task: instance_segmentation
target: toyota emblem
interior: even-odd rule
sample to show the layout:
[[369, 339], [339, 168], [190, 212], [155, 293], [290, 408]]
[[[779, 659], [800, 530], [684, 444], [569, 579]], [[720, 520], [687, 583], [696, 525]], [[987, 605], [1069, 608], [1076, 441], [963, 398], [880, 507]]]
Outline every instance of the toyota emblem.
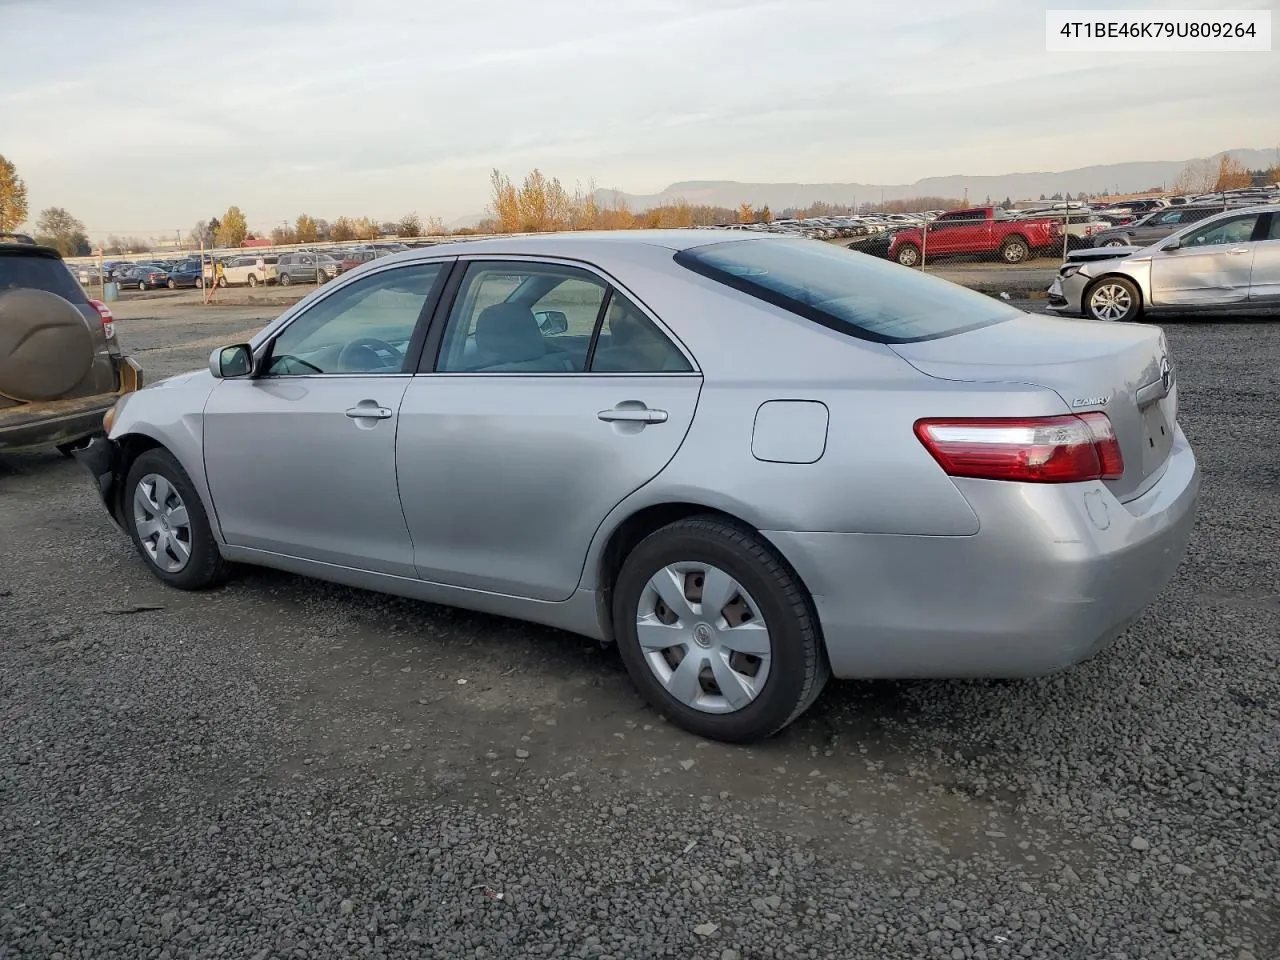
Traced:
[[1166, 395], [1170, 392], [1173, 382], [1173, 372], [1171, 364], [1167, 356], [1163, 356], [1160, 362], [1160, 380], [1163, 390]]

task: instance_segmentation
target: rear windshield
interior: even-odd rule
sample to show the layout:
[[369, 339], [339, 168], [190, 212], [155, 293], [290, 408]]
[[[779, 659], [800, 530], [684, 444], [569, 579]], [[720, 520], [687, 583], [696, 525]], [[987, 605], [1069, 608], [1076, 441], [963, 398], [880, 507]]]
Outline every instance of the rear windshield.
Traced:
[[1017, 317], [1021, 311], [963, 287], [868, 255], [817, 241], [778, 238], [727, 241], [679, 251], [674, 258], [681, 266], [823, 325], [860, 338], [885, 343], [902, 343], [942, 338]]
[[13, 289], [38, 289], [56, 294], [75, 303], [84, 303], [85, 296], [78, 282], [62, 260], [44, 256], [33, 256], [28, 253], [10, 254], [0, 253], [0, 293]]

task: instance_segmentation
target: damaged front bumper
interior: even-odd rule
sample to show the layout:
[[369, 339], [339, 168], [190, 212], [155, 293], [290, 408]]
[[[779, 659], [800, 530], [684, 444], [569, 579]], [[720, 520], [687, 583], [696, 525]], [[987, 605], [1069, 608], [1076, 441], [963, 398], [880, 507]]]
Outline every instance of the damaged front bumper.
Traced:
[[123, 531], [119, 513], [119, 493], [122, 481], [120, 470], [122, 459], [120, 447], [117, 442], [105, 437], [95, 437], [87, 444], [72, 450], [74, 458], [86, 468], [92, 477], [109, 516], [114, 524]]

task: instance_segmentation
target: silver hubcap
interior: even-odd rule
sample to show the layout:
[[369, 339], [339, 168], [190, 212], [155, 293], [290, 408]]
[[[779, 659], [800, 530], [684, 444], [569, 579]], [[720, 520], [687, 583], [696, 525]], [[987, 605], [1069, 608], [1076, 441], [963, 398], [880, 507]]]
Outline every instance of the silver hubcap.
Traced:
[[167, 479], [157, 474], [146, 474], [134, 489], [133, 506], [135, 527], [144, 550], [155, 565], [168, 573], [178, 573], [189, 563], [191, 550], [191, 529], [187, 510], [177, 491]]
[[1020, 262], [1024, 256], [1024, 252], [1021, 246], [1016, 244], [1011, 244], [1005, 248], [1004, 257], [1007, 262], [1013, 263]]
[[713, 565], [689, 562], [667, 565], [652, 576], [641, 596], [635, 623], [642, 654], [657, 680], [676, 701], [702, 712], [720, 714], [738, 711], [749, 705], [765, 687], [772, 659], [769, 632], [758, 605], [732, 577]]
[[902, 265], [913, 266], [917, 263], [918, 255], [914, 248], [907, 247], [903, 249], [899, 256], [899, 261]]
[[1090, 311], [1097, 320], [1117, 320], [1126, 315], [1132, 307], [1132, 299], [1127, 289], [1119, 284], [1104, 284], [1095, 289], [1090, 298]]

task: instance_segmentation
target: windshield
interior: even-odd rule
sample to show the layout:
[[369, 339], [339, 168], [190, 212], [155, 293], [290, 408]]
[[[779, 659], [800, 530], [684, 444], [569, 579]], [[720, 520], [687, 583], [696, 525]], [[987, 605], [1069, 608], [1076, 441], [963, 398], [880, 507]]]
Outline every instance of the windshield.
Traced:
[[861, 338], [890, 344], [942, 338], [1020, 316], [1020, 311], [958, 285], [862, 254], [815, 241], [799, 239], [766, 238], [732, 241], [685, 249], [674, 256], [678, 265], [824, 325]]

